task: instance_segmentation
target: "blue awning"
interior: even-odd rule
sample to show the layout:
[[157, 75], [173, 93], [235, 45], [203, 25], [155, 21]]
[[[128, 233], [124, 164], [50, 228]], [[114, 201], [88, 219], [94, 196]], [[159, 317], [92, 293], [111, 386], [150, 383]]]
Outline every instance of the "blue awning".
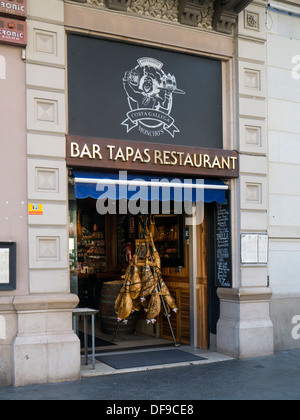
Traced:
[[152, 176], [136, 175], [130, 175], [125, 171], [121, 171], [117, 174], [99, 173], [77, 171], [73, 171], [75, 182], [75, 195], [77, 199], [84, 199], [90, 197], [96, 199], [100, 199], [108, 198], [114, 200], [121, 200], [119, 199], [153, 201], [151, 200], [167, 201], [172, 200], [178, 202], [186, 201], [195, 203], [199, 201], [210, 203], [208, 202], [226, 203], [226, 191], [229, 187], [221, 181], [208, 179], [170, 178]]

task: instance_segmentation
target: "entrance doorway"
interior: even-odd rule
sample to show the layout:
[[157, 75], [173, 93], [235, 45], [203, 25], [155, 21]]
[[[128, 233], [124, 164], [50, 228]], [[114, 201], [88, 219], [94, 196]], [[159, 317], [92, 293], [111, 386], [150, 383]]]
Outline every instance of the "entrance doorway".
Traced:
[[[89, 307], [99, 311], [96, 320], [96, 351], [113, 351], [139, 347], [172, 346], [176, 343], [208, 349], [207, 310], [207, 274], [206, 251], [206, 233], [205, 220], [201, 225], [196, 227], [196, 240], [197, 252], [196, 259], [197, 273], [191, 278], [191, 260], [193, 256], [191, 236], [191, 227], [185, 225], [185, 216], [172, 214], [168, 215], [159, 214], [154, 216], [147, 216], [147, 228], [152, 231], [154, 245], [159, 253], [161, 264], [161, 276], [177, 306], [178, 312], [168, 308], [170, 316], [166, 317], [163, 305], [155, 321], [150, 322], [144, 309], [130, 315], [127, 325], [121, 322], [117, 332], [117, 315], [115, 311], [115, 303], [124, 281], [124, 276], [131, 260], [138, 252], [137, 245], [144, 240], [142, 217], [140, 215], [98, 214], [96, 207], [96, 200], [92, 198], [76, 199], [70, 187], [70, 252], [71, 292], [77, 294], [80, 300], [79, 307]], [[196, 285], [195, 300], [191, 292], [191, 283]], [[195, 329], [192, 320], [197, 320]]]
[[[143, 195], [150, 205], [144, 207], [139, 197], [139, 211], [134, 212], [130, 206], [130, 199], [122, 198], [123, 190], [105, 190], [103, 199], [97, 188], [98, 182], [103, 192], [103, 186], [117, 183], [121, 184], [121, 179], [116, 181], [112, 174], [108, 175], [89, 173], [80, 173], [71, 178], [69, 188], [70, 258], [71, 292], [77, 294], [80, 300], [79, 306], [92, 308], [98, 311], [96, 326], [96, 348], [100, 347], [101, 352], [139, 347], [181, 344], [204, 349], [215, 349], [217, 323], [219, 316], [219, 300], [216, 292], [218, 287], [231, 287], [231, 276], [230, 201], [226, 192], [227, 187], [220, 181], [205, 180], [198, 188], [204, 189], [200, 206], [196, 195], [190, 195], [189, 206], [195, 210], [194, 217], [186, 217], [183, 208], [187, 211], [186, 200], [175, 202], [175, 198], [170, 198], [167, 211], [163, 201], [150, 201], [149, 190]], [[150, 272], [156, 283], [147, 282], [153, 286], [148, 294], [141, 296], [145, 283], [146, 271]], [[121, 298], [129, 293], [131, 299], [124, 303], [127, 316], [119, 314]], [[99, 201], [110, 199], [110, 212], [99, 211]], [[147, 312], [150, 301], [155, 301], [159, 309], [151, 317]], [[142, 215], [144, 208], [157, 210], [152, 214]], [[133, 289], [136, 284], [142, 285], [136, 296]], [[168, 295], [174, 302], [173, 306], [165, 300]], [[140, 178], [127, 182], [144, 183]], [[124, 213], [123, 199], [128, 205]], [[155, 261], [155, 251], [158, 257], [159, 265]], [[139, 280], [133, 280], [136, 271]], [[183, 207], [178, 212], [178, 202]], [[143, 246], [146, 250], [143, 255]]]

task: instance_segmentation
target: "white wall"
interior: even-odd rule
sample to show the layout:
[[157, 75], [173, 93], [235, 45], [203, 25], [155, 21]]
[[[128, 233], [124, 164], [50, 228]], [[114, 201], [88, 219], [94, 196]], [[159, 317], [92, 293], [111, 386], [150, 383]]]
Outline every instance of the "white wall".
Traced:
[[[296, 63], [300, 63], [300, 17], [295, 17], [274, 11], [268, 10], [267, 26], [268, 30], [267, 40], [268, 102], [269, 188], [269, 215], [270, 259], [269, 266], [270, 284], [274, 295], [300, 294], [300, 277], [299, 273], [300, 259], [300, 66], [296, 67]], [[297, 10], [295, 7], [279, 2], [272, 2], [275, 4]], [[300, 6], [297, 11], [300, 13]]]

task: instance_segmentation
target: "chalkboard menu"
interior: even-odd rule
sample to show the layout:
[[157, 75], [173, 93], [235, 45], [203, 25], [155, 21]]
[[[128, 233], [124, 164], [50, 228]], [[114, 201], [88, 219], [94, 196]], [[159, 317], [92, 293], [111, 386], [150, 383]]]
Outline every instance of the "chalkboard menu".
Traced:
[[216, 287], [232, 288], [232, 276], [231, 253], [231, 241], [230, 218], [230, 206], [228, 201], [226, 204], [217, 204], [216, 215], [216, 261], [217, 265], [216, 270]]

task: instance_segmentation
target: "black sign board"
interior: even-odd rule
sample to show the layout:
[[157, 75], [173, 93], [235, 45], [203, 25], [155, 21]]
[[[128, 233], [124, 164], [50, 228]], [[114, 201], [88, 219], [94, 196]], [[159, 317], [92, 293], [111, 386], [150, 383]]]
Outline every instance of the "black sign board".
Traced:
[[231, 240], [230, 217], [230, 205], [228, 200], [227, 204], [217, 204], [216, 207], [216, 272], [216, 287], [232, 288], [232, 274], [231, 251]]
[[223, 149], [222, 126], [222, 68], [221, 61], [202, 57], [143, 46], [73, 34], [68, 34], [68, 43], [69, 134], [74, 135], [163, 144], [168, 144], [219, 149]]

